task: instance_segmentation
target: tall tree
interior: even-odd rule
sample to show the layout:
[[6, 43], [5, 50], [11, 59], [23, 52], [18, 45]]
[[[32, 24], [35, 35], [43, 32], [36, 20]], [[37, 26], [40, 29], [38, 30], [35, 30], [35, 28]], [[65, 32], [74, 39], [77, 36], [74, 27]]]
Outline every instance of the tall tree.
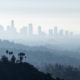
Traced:
[[20, 61], [21, 64], [23, 61], [23, 59], [25, 55], [25, 53], [21, 52], [18, 54]]

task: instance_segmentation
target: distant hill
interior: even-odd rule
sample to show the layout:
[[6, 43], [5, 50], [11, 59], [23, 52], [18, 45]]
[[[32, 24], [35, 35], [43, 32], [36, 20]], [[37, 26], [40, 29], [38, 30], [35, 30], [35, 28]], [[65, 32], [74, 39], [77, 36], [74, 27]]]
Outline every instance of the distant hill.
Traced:
[[16, 55], [20, 52], [22, 52], [26, 53], [27, 57], [26, 62], [28, 62], [32, 64], [37, 67], [42, 67], [47, 64], [53, 64], [57, 63], [67, 65], [72, 65], [76, 66], [80, 65], [80, 59], [79, 58], [80, 54], [76, 52], [66, 51], [59, 50], [54, 48], [49, 48], [49, 46], [26, 46], [19, 44], [15, 43], [5, 40], [0, 40], [0, 57], [1, 55], [2, 57], [3, 53], [4, 55], [6, 50], [10, 50], [13, 51], [13, 52], [17, 58], [18, 56]]

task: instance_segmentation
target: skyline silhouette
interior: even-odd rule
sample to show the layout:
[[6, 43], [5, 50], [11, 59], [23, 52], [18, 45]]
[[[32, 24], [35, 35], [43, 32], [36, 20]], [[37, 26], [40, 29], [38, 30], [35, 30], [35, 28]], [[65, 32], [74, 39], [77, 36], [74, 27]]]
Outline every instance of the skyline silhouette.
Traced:
[[[30, 24], [27, 25], [29, 26], [23, 26], [18, 33], [16, 26], [17, 27], [15, 24], [14, 20], [11, 20], [11, 23], [8, 25], [6, 30], [4, 30], [3, 26], [0, 26], [0, 30], [1, 28], [0, 32], [1, 36], [0, 34], [0, 39], [2, 40], [6, 40], [14, 42], [25, 45], [32, 45], [30, 46], [39, 45], [49, 45], [47, 44], [51, 45], [58, 44], [58, 45], [62, 44], [66, 45], [69, 44], [69, 45], [73, 44], [77, 46], [78, 45], [80, 45], [78, 43], [80, 39], [80, 35], [78, 35], [74, 33], [67, 30], [61, 29], [60, 30], [57, 26], [51, 27], [53, 28], [48, 29], [48, 32], [45, 32], [42, 26], [39, 25], [37, 28], [37, 33], [33, 33], [35, 32], [34, 28], [35, 30], [34, 26], [35, 27], [34, 25], [30, 23]], [[77, 45], [76, 43], [77, 41]]]
[[[43, 27], [42, 26], [38, 26], [37, 28], [37, 32], [38, 33], [34, 34], [34, 27], [32, 23], [30, 24], [27, 25], [29, 26], [24, 26], [21, 28], [20, 29], [20, 33], [24, 34], [27, 33], [29, 35], [33, 35], [40, 34], [38, 35], [42, 34], [43, 35], [44, 34], [49, 35], [47, 34], [52, 35], [60, 35], [58, 34], [63, 35], [68, 35], [69, 33], [69, 35], [74, 33], [67, 30], [61, 29], [57, 29], [59, 28], [54, 26], [52, 29], [48, 29], [48, 33], [47, 33], [42, 29]], [[0, 25], [0, 32], [13, 32], [13, 34], [16, 33], [18, 33], [17, 29], [15, 25], [14, 20], [11, 20], [11, 24], [7, 26], [7, 27], [6, 31], [3, 26], [4, 25]]]

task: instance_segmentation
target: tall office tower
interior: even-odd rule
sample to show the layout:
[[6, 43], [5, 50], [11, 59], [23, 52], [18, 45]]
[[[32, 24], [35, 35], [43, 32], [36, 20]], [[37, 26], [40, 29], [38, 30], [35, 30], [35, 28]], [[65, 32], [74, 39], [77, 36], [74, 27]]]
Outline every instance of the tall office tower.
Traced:
[[14, 23], [14, 19], [13, 21], [12, 19], [11, 24], [12, 25], [8, 26], [7, 31], [10, 32], [14, 32], [15, 34], [16, 30]]
[[12, 19], [11, 24], [12, 25], [8, 26], [8, 30], [11, 31], [16, 31], [16, 29], [14, 23], [14, 19], [13, 21]]
[[46, 35], [45, 32], [42, 31], [42, 27], [40, 25], [38, 28], [38, 34], [41, 36], [45, 36]]
[[49, 29], [49, 35], [53, 35], [53, 29]]
[[14, 21], [12, 20], [10, 25], [7, 27], [7, 31], [5, 32], [6, 34], [5, 38], [11, 40], [17, 39], [18, 38], [17, 33], [16, 26], [15, 28]]
[[1, 24], [0, 26], [0, 32], [3, 32], [4, 30], [4, 28]]
[[62, 28], [59, 32], [60, 36], [61, 36], [65, 35], [63, 34], [64, 30]]
[[33, 28], [32, 24], [29, 24], [29, 35], [32, 35], [33, 33]]
[[58, 28], [56, 27], [54, 27], [54, 35], [57, 35], [58, 33]]
[[42, 29], [40, 25], [38, 28], [38, 34], [41, 35], [42, 33]]
[[0, 26], [0, 39], [5, 39], [5, 33], [4, 28], [1, 24]]
[[14, 24], [14, 20], [11, 21], [11, 26], [14, 27], [15, 25]]
[[65, 36], [68, 36], [69, 35], [69, 31], [67, 29], [65, 32]]

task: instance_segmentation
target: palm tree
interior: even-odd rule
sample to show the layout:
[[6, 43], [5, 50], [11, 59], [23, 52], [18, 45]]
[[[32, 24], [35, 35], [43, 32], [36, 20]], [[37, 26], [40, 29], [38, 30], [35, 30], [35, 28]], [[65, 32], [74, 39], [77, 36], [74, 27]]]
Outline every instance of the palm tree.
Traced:
[[26, 63], [26, 58], [27, 58], [25, 55], [25, 61]]
[[6, 50], [6, 53], [8, 56], [9, 59], [9, 50]]
[[14, 53], [11, 51], [10, 50], [9, 55], [12, 55]]
[[25, 55], [25, 53], [21, 52], [18, 54], [20, 61], [21, 64]]
[[10, 58], [10, 56], [14, 53], [12, 51], [6, 50], [6, 54], [10, 55], [7, 57]]
[[14, 63], [15, 63], [16, 59], [17, 58], [13, 55], [11, 58], [11, 62]]
[[6, 50], [6, 54], [10, 53], [8, 52], [10, 51]]

